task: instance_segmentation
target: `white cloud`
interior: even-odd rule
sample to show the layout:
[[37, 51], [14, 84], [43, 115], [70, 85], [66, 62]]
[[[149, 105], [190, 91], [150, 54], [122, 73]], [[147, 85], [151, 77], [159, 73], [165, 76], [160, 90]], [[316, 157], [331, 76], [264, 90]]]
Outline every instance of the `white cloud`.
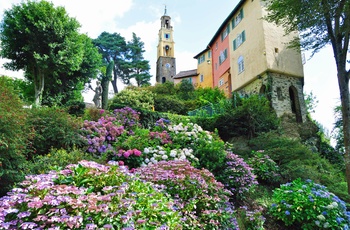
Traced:
[[53, 0], [52, 2], [57, 6], [64, 6], [70, 17], [74, 17], [82, 24], [81, 31], [83, 33], [88, 33], [89, 37], [95, 38], [104, 31], [115, 32], [117, 27], [116, 20], [114, 19], [123, 17], [125, 13], [132, 9], [133, 4], [133, 0], [99, 0], [98, 2], [94, 1], [83, 1], [85, 2], [74, 0]]

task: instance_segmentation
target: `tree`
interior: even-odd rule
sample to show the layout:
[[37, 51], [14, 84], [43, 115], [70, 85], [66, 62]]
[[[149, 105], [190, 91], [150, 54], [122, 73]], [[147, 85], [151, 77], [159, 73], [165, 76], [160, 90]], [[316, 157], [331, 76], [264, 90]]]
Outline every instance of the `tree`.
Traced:
[[34, 83], [35, 89], [35, 104], [40, 105], [43, 94], [45, 82], [48, 77], [60, 81], [60, 73], [64, 72], [69, 73], [79, 70], [84, 56], [84, 43], [82, 38], [78, 32], [80, 25], [75, 18], [70, 18], [63, 7], [59, 7], [55, 8], [53, 4], [43, 0], [38, 2], [30, 1], [21, 3], [4, 12], [4, 17], [0, 26], [0, 49], [1, 47], [0, 56], [12, 60], [5, 64], [5, 68], [13, 70], [18, 70], [23, 69], [25, 72], [25, 77]]
[[99, 52], [101, 53], [103, 58], [106, 65], [112, 61], [114, 62], [113, 73], [113, 78], [111, 81], [113, 87], [114, 93], [118, 93], [117, 80], [119, 79], [124, 82], [128, 82], [128, 72], [126, 60], [127, 45], [124, 37], [117, 33], [112, 33], [104, 32], [99, 35], [97, 39], [94, 39], [94, 43], [98, 48]]
[[136, 83], [138, 87], [150, 85], [150, 80], [151, 76], [149, 73], [150, 68], [149, 61], [145, 60], [144, 61], [143, 53], [145, 52], [144, 48], [144, 44], [139, 37], [138, 38], [134, 32], [132, 35], [132, 39], [131, 41], [127, 43], [128, 50], [128, 54], [127, 56], [128, 60], [128, 64], [127, 66], [129, 70], [129, 79], [135, 79]]
[[301, 0], [264, 0], [267, 4], [268, 15], [265, 17], [269, 22], [273, 22], [284, 27], [287, 34], [296, 31], [300, 31], [300, 36], [295, 38], [289, 46], [296, 48], [300, 47], [307, 50], [312, 50], [312, 54], [314, 54], [327, 45], [331, 45], [333, 51], [337, 69], [337, 76], [340, 93], [343, 123], [344, 143], [345, 151], [344, 158], [346, 166], [346, 175], [348, 186], [348, 192], [350, 195], [350, 103], [349, 86], [350, 68], [347, 66], [349, 49], [350, 23], [350, 0], [311, 0], [307, 1]]
[[82, 43], [83, 53], [81, 63], [78, 69], [74, 71], [68, 71], [63, 68], [56, 70], [59, 78], [52, 77], [48, 78], [45, 82], [45, 90], [43, 96], [43, 104], [51, 106], [55, 104], [63, 105], [68, 103], [70, 101], [83, 101], [82, 92], [86, 83], [90, 83], [91, 79], [95, 79], [98, 75], [99, 69], [102, 63], [102, 58], [98, 50], [94, 45], [91, 38], [84, 34], [80, 35], [80, 42]]

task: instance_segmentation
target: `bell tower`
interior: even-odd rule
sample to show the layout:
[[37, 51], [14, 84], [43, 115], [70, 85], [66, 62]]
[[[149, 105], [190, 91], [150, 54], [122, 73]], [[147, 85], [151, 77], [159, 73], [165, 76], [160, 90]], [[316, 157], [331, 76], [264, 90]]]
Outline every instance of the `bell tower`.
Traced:
[[173, 29], [171, 25], [171, 17], [167, 15], [167, 10], [165, 5], [164, 15], [161, 18], [161, 27], [158, 34], [159, 40], [157, 48], [157, 60], [156, 67], [157, 65], [156, 74], [156, 83], [164, 83], [168, 81], [174, 82], [173, 78], [176, 74], [176, 62], [174, 52], [174, 47], [175, 43], [173, 37]]

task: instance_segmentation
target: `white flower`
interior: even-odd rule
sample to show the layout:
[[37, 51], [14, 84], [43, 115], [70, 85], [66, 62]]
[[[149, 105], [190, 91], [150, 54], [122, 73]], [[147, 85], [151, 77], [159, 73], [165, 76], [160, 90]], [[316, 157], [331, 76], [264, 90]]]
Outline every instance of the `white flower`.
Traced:
[[176, 154], [176, 150], [171, 150], [170, 153], [171, 158], [172, 157], [176, 157], [177, 153]]
[[320, 215], [318, 215], [317, 218], [322, 221], [326, 219], [322, 214]]
[[162, 158], [164, 160], [165, 160], [169, 157], [167, 155], [163, 155]]
[[158, 153], [161, 155], [163, 155], [167, 152], [163, 151], [160, 151]]
[[149, 148], [144, 148], [144, 153], [148, 154], [150, 152]]
[[155, 158], [153, 157], [149, 160], [152, 162], [156, 161], [155, 160]]
[[181, 155], [179, 159], [181, 160], [185, 160], [186, 158], [186, 156], [185, 155]]
[[146, 158], [145, 161], [145, 163], [149, 163], [150, 162], [148, 158]]

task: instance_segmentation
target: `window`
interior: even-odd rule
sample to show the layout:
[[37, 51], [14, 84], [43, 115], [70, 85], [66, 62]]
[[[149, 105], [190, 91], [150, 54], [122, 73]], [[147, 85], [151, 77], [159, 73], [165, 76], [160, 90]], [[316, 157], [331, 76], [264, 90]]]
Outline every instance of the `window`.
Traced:
[[225, 49], [225, 50], [220, 52], [219, 61], [220, 66], [227, 58], [227, 49]]
[[233, 40], [233, 50], [235, 50], [244, 42], [245, 42], [246, 39], [245, 32], [244, 30], [242, 33], [238, 35], [236, 39]]
[[164, 38], [168, 40], [169, 38], [170, 40], [170, 34], [166, 34], [168, 33], [164, 34]]
[[200, 64], [204, 62], [205, 60], [205, 55], [204, 54], [202, 55], [198, 58], [198, 64]]
[[232, 20], [232, 29], [238, 25], [242, 20], [244, 16], [243, 9], [243, 7], [239, 12]]
[[192, 78], [190, 78], [188, 79], [191, 84], [192, 84]]
[[211, 57], [211, 50], [209, 50], [208, 53], [208, 59], [212, 58]]
[[202, 73], [200, 76], [200, 82], [203, 82], [204, 80], [204, 75]]
[[244, 71], [244, 60], [243, 56], [240, 56], [238, 59], [238, 73], [240, 73]]
[[222, 79], [220, 79], [218, 84], [220, 88], [222, 85], [224, 85], [224, 80]]
[[221, 41], [222, 41], [226, 38], [230, 31], [229, 25], [228, 25], [221, 34]]

